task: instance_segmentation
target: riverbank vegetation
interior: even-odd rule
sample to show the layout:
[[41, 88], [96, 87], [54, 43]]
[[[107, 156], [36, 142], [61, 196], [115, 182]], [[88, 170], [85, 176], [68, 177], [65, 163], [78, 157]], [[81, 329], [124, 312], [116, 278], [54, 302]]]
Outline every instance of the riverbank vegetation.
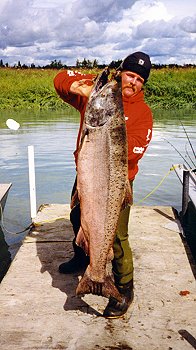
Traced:
[[[0, 110], [10, 109], [25, 110], [23, 109], [42, 110], [62, 110], [71, 108], [58, 97], [53, 86], [53, 80], [55, 76], [59, 71], [58, 69], [36, 69], [8, 68], [4, 67], [0, 69]], [[147, 102], [153, 110], [164, 109], [164, 110], [181, 109], [194, 110], [196, 101], [195, 83], [196, 79], [196, 71], [195, 67], [164, 67], [160, 69], [153, 68], [148, 82], [145, 87], [145, 96]], [[81, 68], [85, 72], [97, 74], [100, 72], [100, 68], [87, 69]]]

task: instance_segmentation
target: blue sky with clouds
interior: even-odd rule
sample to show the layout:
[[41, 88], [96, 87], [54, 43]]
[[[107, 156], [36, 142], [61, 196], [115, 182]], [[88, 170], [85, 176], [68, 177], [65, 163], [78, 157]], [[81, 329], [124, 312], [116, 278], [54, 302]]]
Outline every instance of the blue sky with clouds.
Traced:
[[85, 58], [91, 60], [97, 59], [99, 63], [107, 64], [114, 60], [122, 59], [131, 52], [138, 51], [144, 51], [150, 55], [153, 63], [162, 64], [174, 63], [181, 64], [192, 63], [196, 64], [196, 21], [195, 0], [108, 0], [0, 0], [0, 59], [12, 65], [19, 62], [27, 64], [46, 65], [55, 59], [60, 60], [63, 64], [74, 65], [77, 59], [81, 60]]

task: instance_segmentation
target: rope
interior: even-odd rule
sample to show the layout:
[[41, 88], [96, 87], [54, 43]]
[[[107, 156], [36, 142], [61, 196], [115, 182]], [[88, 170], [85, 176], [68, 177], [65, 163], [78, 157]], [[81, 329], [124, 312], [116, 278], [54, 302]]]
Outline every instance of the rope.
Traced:
[[133, 204], [133, 206], [135, 206], [139, 204], [145, 200], [153, 194], [161, 185], [164, 181], [169, 175], [172, 172], [170, 171], [176, 170], [174, 169], [178, 167], [178, 165], [175, 166], [172, 166], [166, 174], [165, 176], [164, 174], [164, 176], [155, 188], [143, 198], [136, 203]]
[[26, 231], [31, 229], [34, 226], [32, 222], [29, 226], [22, 230], [17, 232], [14, 232], [10, 231], [5, 227], [4, 222], [4, 218], [3, 211], [1, 203], [0, 204], [0, 212], [1, 224], [1, 228], [8, 233], [14, 235], [26, 232]]

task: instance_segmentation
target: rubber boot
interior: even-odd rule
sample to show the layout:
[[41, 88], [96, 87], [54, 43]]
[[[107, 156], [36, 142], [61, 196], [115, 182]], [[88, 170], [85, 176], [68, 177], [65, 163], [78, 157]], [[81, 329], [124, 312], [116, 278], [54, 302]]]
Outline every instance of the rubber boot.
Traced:
[[106, 318], [119, 318], [123, 316], [127, 311], [132, 302], [134, 297], [133, 286], [133, 280], [132, 280], [126, 284], [121, 286], [117, 285], [116, 286], [120, 293], [122, 297], [122, 302], [119, 302], [115, 299], [111, 297], [110, 298], [108, 303], [104, 311], [103, 316]]
[[65, 262], [59, 265], [59, 272], [65, 274], [69, 274], [78, 272], [85, 269], [88, 265], [90, 261], [88, 256], [86, 256], [86, 255], [82, 248], [78, 247], [75, 242], [75, 238], [73, 241], [74, 256], [67, 262]]

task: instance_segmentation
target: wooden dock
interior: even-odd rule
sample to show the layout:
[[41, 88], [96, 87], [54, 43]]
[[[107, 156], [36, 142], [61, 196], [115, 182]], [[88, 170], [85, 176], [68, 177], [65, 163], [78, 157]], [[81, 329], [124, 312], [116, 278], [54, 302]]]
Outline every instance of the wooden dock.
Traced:
[[58, 272], [58, 265], [71, 257], [72, 253], [72, 242], [73, 234], [69, 219], [69, 207], [65, 205], [43, 205], [35, 220], [36, 227], [25, 239], [8, 272], [0, 285], [0, 350], [58, 349], [79, 350], [186, 350], [196, 349], [196, 299], [195, 266], [188, 248], [182, 238], [180, 225], [173, 212], [172, 207], [132, 207], [129, 228], [131, 245], [133, 250], [135, 270], [135, 296], [133, 304], [123, 318], [115, 320], [104, 319], [101, 315], [107, 303], [106, 298], [90, 295], [81, 298], [75, 297], [75, 290], [78, 283], [79, 274], [63, 275]]

